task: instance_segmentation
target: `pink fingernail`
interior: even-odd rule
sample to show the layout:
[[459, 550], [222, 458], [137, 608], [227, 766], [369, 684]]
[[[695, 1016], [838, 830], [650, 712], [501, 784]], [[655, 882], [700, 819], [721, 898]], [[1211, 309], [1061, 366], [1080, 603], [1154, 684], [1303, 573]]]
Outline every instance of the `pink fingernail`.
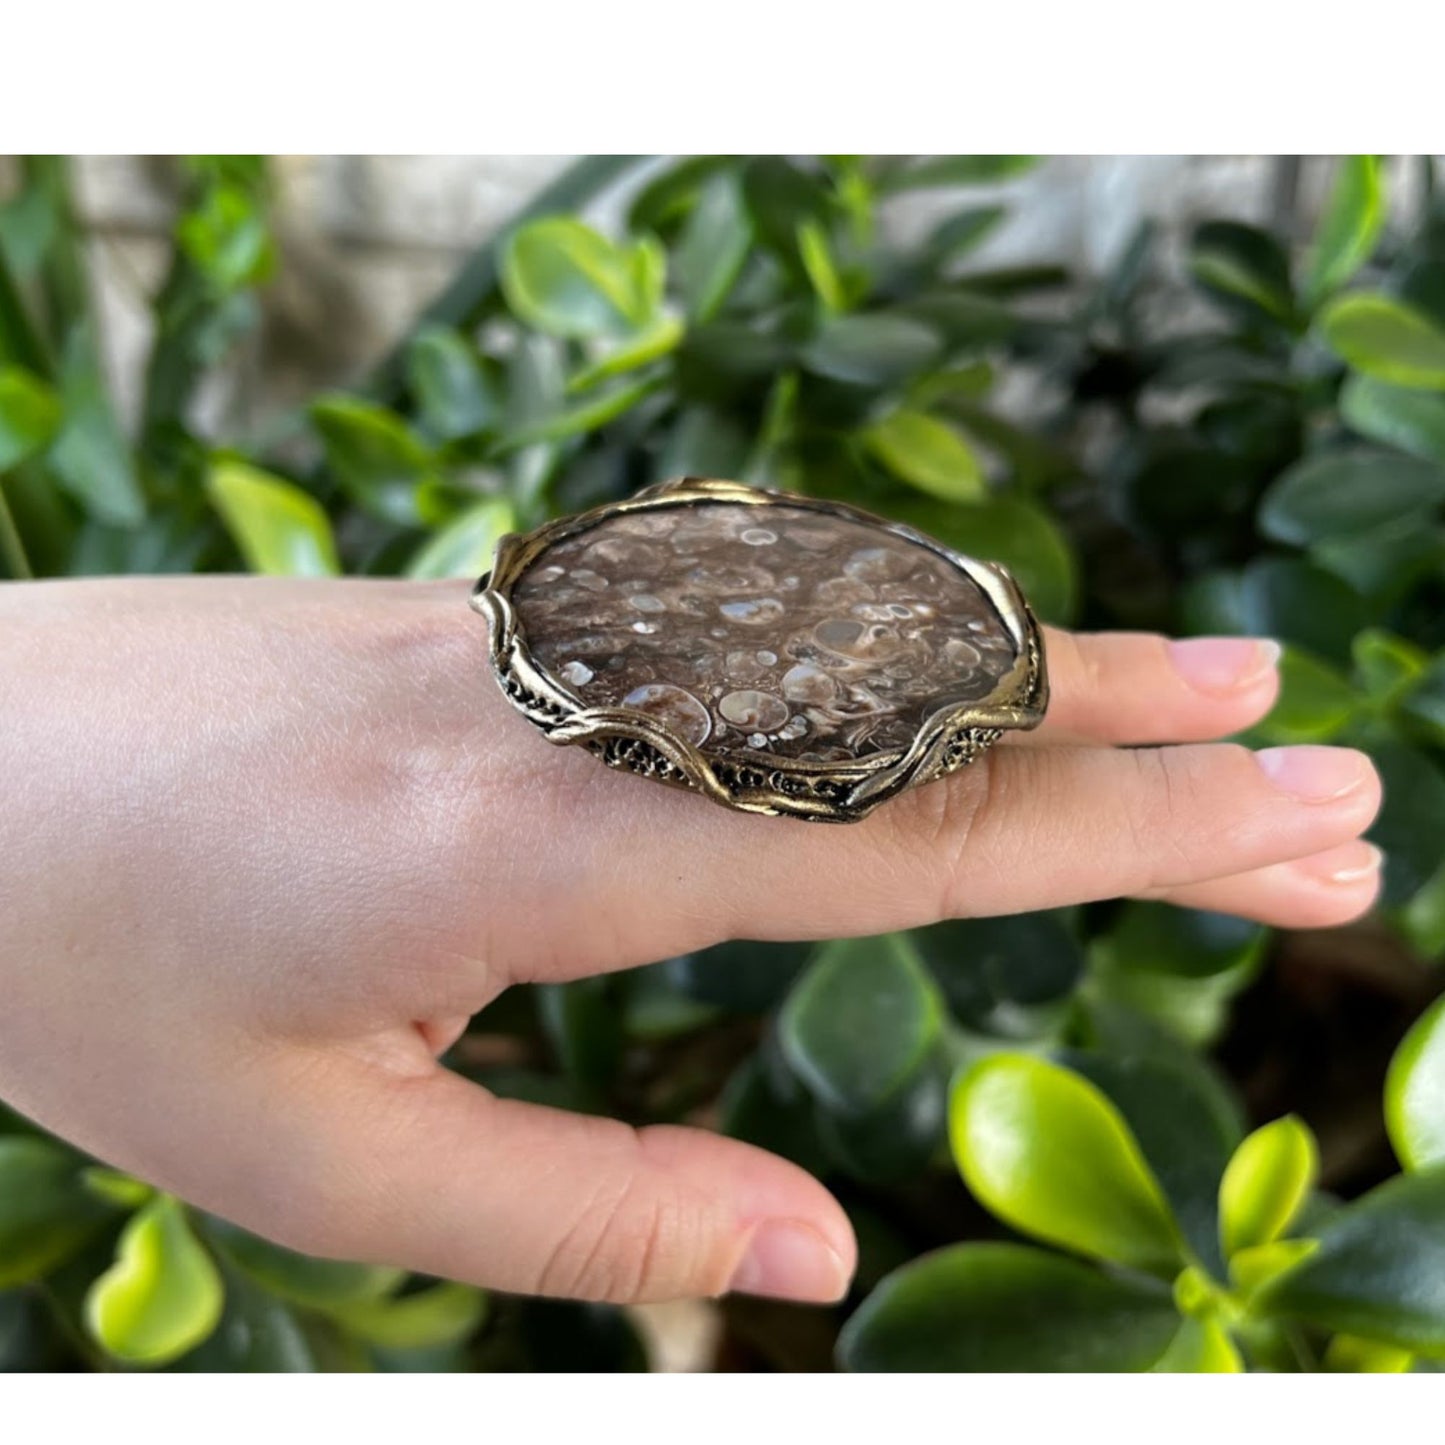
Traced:
[[798, 1301], [824, 1303], [839, 1300], [847, 1290], [850, 1274], [842, 1258], [811, 1226], [790, 1220], [766, 1220], [757, 1227], [729, 1285], [730, 1291]]
[[1223, 637], [1206, 637], [1171, 641], [1168, 645], [1173, 667], [1193, 688], [1210, 693], [1227, 693], [1240, 690], [1255, 683], [1275, 667], [1281, 654], [1281, 646], [1273, 640]]
[[1255, 754], [1258, 764], [1273, 784], [1281, 791], [1301, 801], [1322, 802], [1337, 799], [1359, 787], [1369, 774], [1371, 765], [1365, 755], [1352, 749], [1312, 745], [1267, 748]]
[[1310, 876], [1326, 883], [1347, 886], [1372, 878], [1379, 872], [1383, 862], [1383, 852], [1371, 843], [1361, 840], [1346, 850], [1337, 850], [1321, 860], [1303, 860], [1296, 866]]

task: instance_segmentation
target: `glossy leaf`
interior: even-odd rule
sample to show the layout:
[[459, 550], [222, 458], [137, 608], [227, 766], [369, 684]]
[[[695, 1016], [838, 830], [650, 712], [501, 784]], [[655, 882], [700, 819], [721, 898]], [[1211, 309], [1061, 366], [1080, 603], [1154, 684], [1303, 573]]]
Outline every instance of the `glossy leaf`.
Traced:
[[919, 1258], [885, 1278], [849, 1320], [838, 1341], [838, 1359], [844, 1369], [863, 1372], [1115, 1372], [1148, 1370], [1168, 1348], [1180, 1322], [1167, 1289], [1151, 1281], [1107, 1274], [1080, 1262], [1018, 1244], [959, 1244]]
[[911, 410], [899, 410], [869, 427], [861, 437], [865, 446], [890, 473], [924, 492], [949, 502], [972, 502], [987, 497], [987, 487], [977, 458], [956, 430], [931, 416]]
[[875, 938], [843, 940], [825, 945], [791, 992], [780, 1016], [780, 1038], [788, 1062], [822, 1104], [844, 1114], [863, 1114], [876, 1110], [920, 1070], [939, 1037], [942, 1012], [937, 992], [912, 943], [903, 935], [893, 934]]
[[1244, 1373], [1245, 1366], [1238, 1350], [1222, 1325], [1215, 1319], [1184, 1319], [1167, 1351], [1151, 1369], [1156, 1373], [1218, 1374]]
[[0, 1290], [39, 1280], [79, 1250], [115, 1212], [100, 1197], [85, 1189], [81, 1178], [82, 1160], [45, 1138], [26, 1135], [0, 1136]]
[[18, 366], [0, 366], [0, 475], [45, 448], [55, 435], [61, 420], [61, 405], [53, 389], [38, 377]]
[[1302, 546], [1329, 538], [1349, 536], [1438, 507], [1445, 499], [1445, 469], [1416, 458], [1387, 453], [1361, 451], [1318, 454], [1293, 465], [1270, 486], [1262, 501], [1259, 516], [1261, 529], [1274, 539]]
[[913, 931], [911, 937], [941, 989], [953, 1015], [969, 1027], [1004, 1037], [1026, 1037], [1039, 1026], [1041, 1012], [1070, 998], [1084, 971], [1084, 957], [1078, 942], [1058, 916], [1044, 911], [989, 918], [950, 920]]
[[1384, 896], [1391, 904], [1403, 904], [1427, 884], [1445, 862], [1445, 837], [1437, 825], [1445, 813], [1445, 774], [1432, 754], [1394, 739], [1373, 744], [1370, 753], [1381, 775], [1385, 797], [1379, 815], [1368, 836], [1386, 852]]
[[400, 416], [377, 404], [340, 394], [330, 394], [311, 403], [310, 416], [324, 444], [328, 467], [358, 503], [380, 518], [407, 527], [437, 520], [427, 504], [426, 488], [435, 485], [432, 451]]
[[431, 325], [421, 327], [409, 342], [406, 355], [407, 382], [418, 403], [425, 426], [435, 438], [447, 440], [468, 436], [495, 426], [500, 418], [501, 398], [473, 348], [460, 334], [448, 327]]
[[1220, 1227], [1223, 1252], [1227, 1258], [1242, 1250], [1273, 1242], [1288, 1231], [1313, 1185], [1318, 1172], [1318, 1150], [1312, 1132], [1296, 1117], [1288, 1116], [1261, 1127], [1243, 1141], [1228, 1164], [1220, 1188]]
[[274, 263], [274, 252], [264, 210], [246, 188], [223, 181], [208, 188], [200, 204], [182, 216], [176, 231], [177, 244], [216, 292], [225, 294], [264, 279]]
[[1407, 1350], [1354, 1336], [1339, 1334], [1331, 1340], [1324, 1357], [1324, 1369], [1331, 1373], [1404, 1373], [1409, 1371], [1414, 1362], [1414, 1356]]
[[1272, 235], [1253, 227], [1228, 220], [1203, 223], [1195, 232], [1189, 252], [1190, 272], [1201, 285], [1218, 296], [1243, 304], [1279, 322], [1292, 326], [1296, 310], [1287, 256]]
[[1278, 663], [1279, 691], [1274, 707], [1258, 728], [1261, 736], [1274, 743], [1284, 744], [1329, 741], [1338, 735], [1356, 713], [1359, 701], [1347, 678], [1337, 670], [1298, 648], [1285, 647]]
[[1330, 197], [1310, 252], [1305, 290], [1316, 299], [1344, 284], [1371, 256], [1385, 219], [1386, 210], [1380, 159], [1371, 155], [1354, 155], [1341, 158]]
[[212, 467], [207, 480], [207, 493], [250, 570], [270, 575], [331, 576], [341, 572], [329, 521], [319, 502], [293, 484], [237, 460], [220, 459]]
[[925, 188], [995, 183], [1012, 179], [1031, 170], [1040, 160], [1039, 156], [964, 155], [931, 157], [886, 173], [878, 187], [881, 194]]
[[547, 334], [571, 339], [623, 334], [651, 321], [655, 307], [653, 268], [649, 253], [617, 246], [578, 220], [557, 216], [531, 222], [515, 231], [503, 246], [500, 279], [509, 306], [519, 319]]
[[121, 1235], [114, 1265], [92, 1285], [85, 1307], [88, 1329], [109, 1354], [128, 1363], [152, 1366], [168, 1363], [204, 1341], [219, 1324], [224, 1304], [224, 1290], [219, 1270], [191, 1230], [182, 1204], [170, 1196], [159, 1196], [134, 1216]]
[[1318, 1247], [1300, 1264], [1265, 1288], [1258, 1297], [1261, 1307], [1271, 1312], [1308, 1321], [1312, 1326], [1435, 1355], [1445, 1354], [1445, 1166], [1440, 1165], [1392, 1179], [1333, 1216], [1317, 1231]]
[[81, 325], [72, 332], [63, 357], [60, 391], [63, 405], [63, 422], [48, 454], [48, 464], [64, 488], [96, 518], [127, 528], [140, 524], [147, 510], [130, 448], [115, 416], [95, 356], [88, 326]]
[[225, 1307], [215, 1330], [203, 1343], [181, 1356], [169, 1369], [179, 1373], [311, 1373], [320, 1367], [311, 1343], [291, 1307], [234, 1270], [224, 1271]]
[[602, 381], [639, 369], [670, 354], [681, 342], [685, 333], [682, 322], [673, 317], [660, 317], [655, 323], [616, 344], [572, 376], [567, 387], [569, 394], [585, 391]]
[[753, 240], [753, 226], [736, 172], [724, 171], [709, 177], [702, 187], [679, 240], [675, 256], [675, 272], [686, 313], [694, 322], [707, 322], [722, 308], [747, 259]]
[[1445, 998], [1439, 999], [1416, 1021], [1393, 1055], [1385, 1086], [1385, 1110], [1387, 1127], [1395, 1153], [1407, 1170], [1418, 1170], [1445, 1163]]
[[335, 1315], [348, 1332], [378, 1347], [397, 1350], [431, 1349], [465, 1340], [475, 1332], [487, 1314], [487, 1298], [480, 1290], [460, 1283], [442, 1282], [397, 1298], [381, 1298], [354, 1302], [339, 1308]]
[[954, 1155], [966, 1183], [979, 1201], [1014, 1228], [1081, 1253], [1145, 1269], [1166, 1268], [1180, 1257], [1179, 1235], [1160, 1187], [1118, 1111], [1096, 1087], [1068, 1069], [1028, 1055], [1002, 1054], [988, 1057], [964, 1072], [955, 1087], [950, 1108], [950, 1132]]
[[812, 372], [843, 382], [886, 389], [927, 368], [938, 356], [942, 347], [938, 334], [926, 324], [906, 316], [883, 313], [859, 313], [832, 318], [803, 352], [803, 361]]
[[1123, 907], [1113, 927], [1101, 940], [1111, 965], [1135, 971], [1148, 971], [1190, 978], [1212, 977], [1250, 967], [1257, 961], [1268, 936], [1260, 925], [1233, 915], [1149, 902], [1130, 902]]
[[847, 296], [834, 259], [826, 230], [815, 221], [805, 221], [798, 227], [798, 250], [805, 272], [818, 298], [828, 310], [836, 312], [846, 308]]
[[1376, 708], [1392, 707], [1425, 678], [1429, 662], [1428, 654], [1413, 643], [1381, 628], [1369, 628], [1356, 635], [1352, 649], [1358, 682]]
[[1145, 1162], [1160, 1187], [1182, 1235], [1200, 1262], [1222, 1275], [1224, 1262], [1219, 1252], [1218, 1194], [1227, 1163], [1242, 1135], [1237, 1106], [1226, 1087], [1205, 1059], [1193, 1059], [1179, 1053], [1161, 1057], [1118, 1051], [1068, 1052], [1061, 1060], [1095, 1086], [1113, 1103], [1139, 1146]]
[[1343, 420], [1360, 435], [1372, 441], [1399, 449], [1423, 460], [1445, 465], [1445, 395], [1395, 386], [1368, 376], [1352, 374], [1340, 391], [1340, 410]]
[[490, 497], [466, 510], [436, 532], [418, 549], [405, 569], [407, 576], [418, 579], [432, 579], [458, 577], [476, 578], [491, 568], [496, 543], [502, 536], [518, 529], [518, 521], [512, 503], [504, 497]]
[[734, 940], [670, 960], [663, 966], [672, 983], [691, 998], [739, 1013], [763, 1013], [779, 1003], [807, 964], [813, 951], [809, 944]]
[[404, 1276], [402, 1271], [393, 1268], [310, 1257], [273, 1243], [219, 1218], [211, 1217], [205, 1222], [206, 1235], [228, 1259], [264, 1288], [291, 1303], [310, 1308], [328, 1310], [379, 1298], [396, 1288]]
[[895, 1183], [917, 1178], [928, 1166], [946, 1137], [948, 1083], [945, 1068], [932, 1059], [878, 1109], [859, 1118], [819, 1109], [817, 1120], [818, 1137], [833, 1163], [857, 1180], [875, 1184]]
[[1356, 292], [1336, 298], [1321, 311], [1318, 324], [1325, 340], [1346, 362], [1367, 375], [1398, 386], [1445, 390], [1445, 330], [1423, 313], [1402, 302], [1379, 293]]
[[502, 452], [511, 452], [540, 443], [556, 442], [588, 434], [601, 429], [630, 410], [660, 388], [661, 378], [649, 378], [618, 387], [573, 406], [562, 408], [506, 436], [498, 450]]

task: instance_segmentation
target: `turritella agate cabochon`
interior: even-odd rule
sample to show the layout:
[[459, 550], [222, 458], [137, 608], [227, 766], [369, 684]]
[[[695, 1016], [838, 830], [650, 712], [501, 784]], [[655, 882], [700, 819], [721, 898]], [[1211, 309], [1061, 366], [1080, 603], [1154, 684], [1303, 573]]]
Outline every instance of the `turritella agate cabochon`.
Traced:
[[1045, 713], [1047, 684], [1040, 632], [1028, 605], [1004, 568], [961, 556], [919, 533], [841, 504], [712, 480], [684, 479], [499, 542], [493, 571], [479, 582], [472, 603], [491, 622], [491, 661], [503, 692], [554, 743], [583, 743], [612, 766], [702, 793], [735, 809], [829, 821], [852, 821], [903, 789], [963, 767], [1006, 728], [1033, 728]]

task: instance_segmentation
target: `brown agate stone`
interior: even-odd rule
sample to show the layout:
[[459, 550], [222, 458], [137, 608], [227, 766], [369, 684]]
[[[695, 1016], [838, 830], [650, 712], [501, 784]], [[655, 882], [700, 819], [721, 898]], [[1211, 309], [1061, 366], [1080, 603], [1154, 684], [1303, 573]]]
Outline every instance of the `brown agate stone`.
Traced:
[[925, 719], [941, 708], [985, 699], [1016, 661], [1015, 645], [987, 596], [967, 575], [932, 549], [865, 523], [784, 504], [761, 507], [711, 500], [616, 515], [554, 544], [537, 557], [513, 590], [513, 601], [534, 659], [585, 706], [627, 707], [667, 722], [671, 730], [714, 755], [748, 752], [808, 761], [845, 761], [909, 746]]

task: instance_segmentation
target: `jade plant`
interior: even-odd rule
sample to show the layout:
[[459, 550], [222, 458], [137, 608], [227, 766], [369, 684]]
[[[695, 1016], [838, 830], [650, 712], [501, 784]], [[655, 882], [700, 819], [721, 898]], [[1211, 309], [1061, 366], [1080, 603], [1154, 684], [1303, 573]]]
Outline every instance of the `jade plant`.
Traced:
[[[191, 156], [176, 166], [172, 264], [152, 301], [155, 325], [138, 414], [123, 423], [106, 386], [83, 247], [62, 159], [22, 157], [0, 209], [0, 577], [199, 571], [476, 577], [500, 533], [686, 473], [725, 476], [847, 500], [1012, 567], [1046, 621], [1074, 626], [1271, 635], [1283, 644], [1281, 701], [1247, 742], [1343, 741], [1369, 749], [1385, 776], [1386, 895], [1376, 918], [1344, 935], [1291, 936], [1218, 915], [1130, 901], [811, 945], [736, 941], [615, 977], [509, 992], [475, 1019], [447, 1062], [494, 1091], [573, 1109], [720, 1128], [795, 1158], [834, 1187], [855, 1221], [863, 1260], [853, 1297], [823, 1327], [784, 1306], [725, 1300], [720, 1360], [731, 1368], [827, 1368], [876, 1368], [1427, 1368], [1445, 1328], [1439, 1007], [1397, 1053], [1382, 1119], [1373, 1110], [1389, 1055], [1440, 987], [1445, 945], [1445, 223], [1429, 161], [1334, 160], [1322, 212], [1267, 230], [1224, 217], [1203, 221], [1179, 247], [1146, 225], [1102, 276], [986, 261], [1032, 156], [584, 159], [478, 250], [372, 373], [227, 430], [202, 426], [197, 387], [256, 326], [266, 285], [287, 260], [272, 227], [273, 185], [260, 158]], [[0, 1368], [638, 1369], [644, 1356], [633, 1321], [621, 1310], [493, 1297], [452, 1284], [291, 1254], [110, 1170], [0, 1110]], [[936, 193], [935, 222], [901, 241], [889, 210], [920, 192]], [[604, 192], [623, 221], [606, 233], [586, 218]]]
[[962, 1071], [949, 1103], [952, 1154], [971, 1192], [1001, 1223], [1054, 1249], [1011, 1242], [964, 1242], [924, 1256], [887, 1276], [849, 1321], [839, 1344], [841, 1361], [854, 1369], [1065, 1370], [1237, 1373], [1251, 1368], [1272, 1371], [1397, 1372], [1435, 1368], [1445, 1354], [1445, 1010], [1442, 1000], [1415, 1025], [1393, 1060], [1386, 1088], [1384, 1117], [1404, 1171], [1348, 1204], [1318, 1192], [1318, 1151], [1313, 1133], [1296, 1115], [1283, 1116], [1243, 1136], [1237, 1117], [1184, 1071], [1082, 1052], [1057, 1059], [1001, 1049]]

